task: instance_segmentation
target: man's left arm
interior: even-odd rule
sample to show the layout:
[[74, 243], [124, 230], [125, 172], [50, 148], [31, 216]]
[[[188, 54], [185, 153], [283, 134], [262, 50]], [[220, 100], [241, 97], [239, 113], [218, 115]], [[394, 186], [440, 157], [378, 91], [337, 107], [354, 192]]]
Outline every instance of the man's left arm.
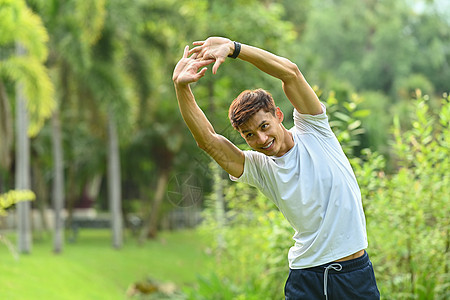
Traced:
[[[295, 108], [302, 114], [316, 115], [323, 112], [321, 105], [317, 96], [300, 71], [296, 64], [292, 62], [288, 59], [274, 54], [259, 48], [248, 45], [242, 44], [238, 57], [243, 60], [253, 64], [262, 71], [281, 80], [283, 85], [283, 89], [287, 97]], [[228, 55], [234, 54], [235, 43], [228, 39], [217, 37], [211, 37], [204, 41], [193, 43], [198, 46], [190, 51], [193, 52], [198, 52], [200, 57], [204, 59], [214, 59], [215, 63], [213, 67], [213, 73], [216, 73], [219, 66], [224, 62]]]

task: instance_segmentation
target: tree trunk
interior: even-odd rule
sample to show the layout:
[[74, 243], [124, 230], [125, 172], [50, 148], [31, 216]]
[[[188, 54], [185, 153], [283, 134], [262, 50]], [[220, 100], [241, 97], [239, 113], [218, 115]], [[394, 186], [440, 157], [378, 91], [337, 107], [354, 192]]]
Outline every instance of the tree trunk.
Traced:
[[111, 222], [113, 239], [112, 238], [113, 247], [117, 249], [121, 248], [123, 243], [123, 224], [121, 202], [121, 177], [119, 149], [117, 128], [116, 127], [115, 120], [111, 111], [110, 110], [108, 121], [108, 134], [109, 138], [108, 153], [108, 178], [109, 202], [111, 218]]
[[[19, 82], [16, 86], [16, 167], [15, 190], [30, 190], [30, 154], [29, 139], [27, 131], [28, 129], [28, 117], [26, 108], [23, 83]], [[19, 253], [31, 253], [31, 231], [30, 214], [31, 206], [29, 201], [22, 201], [16, 204], [17, 212], [17, 217], [18, 249]], [[16, 46], [16, 51], [17, 55], [25, 55], [25, 50], [19, 43]]]
[[52, 119], [52, 136], [53, 158], [54, 165], [53, 172], [53, 180], [52, 193], [54, 217], [54, 226], [53, 249], [53, 253], [61, 253], [63, 248], [64, 234], [64, 222], [62, 214], [64, 206], [64, 165], [63, 152], [59, 108], [57, 108], [54, 113]]
[[[47, 199], [49, 198], [49, 194], [45, 178], [44, 173], [43, 167], [39, 164], [38, 160], [34, 160], [31, 164], [31, 187], [35, 194], [37, 199], [39, 199], [35, 206], [38, 210], [39, 218], [33, 220], [32, 226], [33, 228], [33, 239], [36, 240], [37, 239], [42, 240], [50, 228], [46, 215], [47, 210], [48, 206]], [[38, 217], [35, 214], [34, 217]]]
[[158, 227], [159, 213], [162, 202], [164, 198], [164, 194], [167, 189], [168, 180], [170, 172], [168, 169], [162, 169], [159, 173], [155, 196], [152, 205], [148, 218], [146, 218], [146, 223], [140, 236], [140, 242], [142, 242], [147, 238], [156, 238], [158, 231]]
[[3, 82], [0, 79], [0, 139], [1, 143], [0, 152], [0, 168], [4, 168], [5, 170], [9, 170], [11, 163], [11, 157], [10, 152], [12, 147], [13, 141], [13, 123], [11, 109], [9, 101]]
[[215, 213], [217, 222], [218, 230], [217, 238], [218, 248], [222, 250], [225, 248], [225, 242], [223, 234], [223, 230], [225, 226], [225, 208], [224, 193], [223, 180], [222, 175], [223, 171], [217, 163], [213, 162], [210, 164], [213, 166], [212, 169], [214, 176], [214, 183], [215, 205]]
[[[213, 162], [211, 163], [214, 180], [215, 208], [215, 216], [216, 214], [218, 228], [217, 241], [219, 249], [224, 249], [225, 245], [224, 237], [222, 233], [225, 225], [225, 212], [224, 189], [222, 176], [223, 170], [217, 163]], [[214, 116], [216, 108], [215, 105], [216, 102], [214, 98], [215, 90], [215, 83], [213, 78], [211, 77], [208, 83], [209, 112], [211, 116]]]

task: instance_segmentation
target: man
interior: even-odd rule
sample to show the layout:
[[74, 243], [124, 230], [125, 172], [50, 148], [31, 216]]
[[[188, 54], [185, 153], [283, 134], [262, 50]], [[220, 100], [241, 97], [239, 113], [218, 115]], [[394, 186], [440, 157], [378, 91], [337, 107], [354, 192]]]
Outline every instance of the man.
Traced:
[[[231, 180], [244, 182], [255, 186], [274, 202], [295, 230], [294, 241], [288, 256], [290, 271], [285, 287], [285, 299], [380, 299], [371, 262], [365, 250], [367, 243], [365, 220], [359, 187], [350, 165], [328, 123], [325, 109], [295, 64], [288, 60], [258, 48], [242, 44], [220, 37], [212, 37], [195, 43], [196, 47], [190, 50], [186, 45], [183, 56], [175, 68], [173, 78], [180, 111], [199, 147], [209, 154], [230, 176]], [[207, 65], [214, 63], [212, 70], [214, 75], [227, 57], [238, 58], [254, 65], [262, 71], [281, 80], [284, 92], [294, 107], [294, 127], [288, 131], [282, 124], [284, 116], [281, 110], [275, 105], [271, 95], [262, 89], [242, 92], [232, 103], [229, 110], [230, 121], [254, 151], [242, 151], [224, 137], [216, 133], [201, 109], [197, 105], [189, 84], [197, 81], [205, 75]]]

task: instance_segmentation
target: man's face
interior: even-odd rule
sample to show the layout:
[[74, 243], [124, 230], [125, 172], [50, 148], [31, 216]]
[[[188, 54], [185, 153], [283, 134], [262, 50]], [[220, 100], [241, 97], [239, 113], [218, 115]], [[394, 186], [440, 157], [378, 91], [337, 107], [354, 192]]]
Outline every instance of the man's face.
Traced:
[[241, 125], [238, 129], [242, 136], [250, 147], [255, 150], [269, 156], [281, 156], [286, 153], [285, 148], [285, 130], [282, 124], [283, 118], [283, 114], [278, 107], [276, 110], [275, 116], [261, 109], [251, 117], [248, 121]]

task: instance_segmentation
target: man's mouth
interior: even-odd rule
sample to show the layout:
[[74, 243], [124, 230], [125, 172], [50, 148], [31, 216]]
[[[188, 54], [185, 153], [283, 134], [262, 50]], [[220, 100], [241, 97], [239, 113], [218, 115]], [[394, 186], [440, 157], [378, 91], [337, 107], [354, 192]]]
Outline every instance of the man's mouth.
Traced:
[[267, 150], [268, 149], [273, 145], [274, 141], [273, 139], [270, 143], [269, 141], [269, 144], [266, 146], [265, 146], [261, 148]]

